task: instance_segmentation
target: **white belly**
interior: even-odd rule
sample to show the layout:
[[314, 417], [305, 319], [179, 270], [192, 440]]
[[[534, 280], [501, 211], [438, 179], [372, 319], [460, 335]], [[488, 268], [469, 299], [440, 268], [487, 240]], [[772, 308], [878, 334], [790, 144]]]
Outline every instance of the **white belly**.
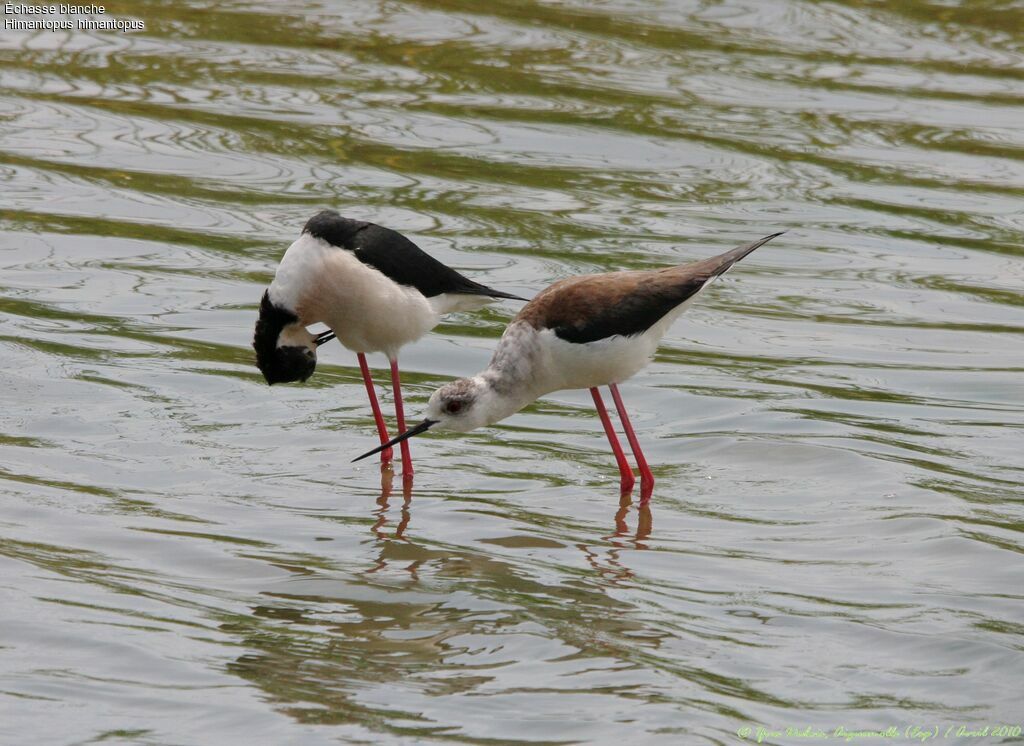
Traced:
[[553, 330], [544, 330], [538, 334], [541, 344], [541, 375], [536, 379], [546, 393], [559, 389], [590, 388], [613, 383], [621, 383], [637, 373], [651, 361], [663, 337], [673, 322], [693, 300], [693, 296], [672, 310], [642, 334], [630, 336], [614, 336], [593, 342], [580, 344], [568, 342], [557, 337]]
[[426, 298], [414, 288], [399, 285], [377, 270], [362, 263], [351, 253], [304, 233], [285, 253], [270, 289], [271, 300], [295, 312], [304, 326], [323, 322], [333, 330], [343, 345], [357, 352], [383, 352], [393, 359], [402, 346], [416, 340], [439, 323], [441, 304], [436, 300]]
[[657, 348], [659, 339], [647, 334], [630, 337], [618, 336], [583, 344], [570, 343], [557, 337], [553, 331], [546, 330], [540, 334], [544, 348], [542, 368], [544, 374], [537, 379], [545, 393], [561, 389], [588, 388], [625, 381], [647, 365]]

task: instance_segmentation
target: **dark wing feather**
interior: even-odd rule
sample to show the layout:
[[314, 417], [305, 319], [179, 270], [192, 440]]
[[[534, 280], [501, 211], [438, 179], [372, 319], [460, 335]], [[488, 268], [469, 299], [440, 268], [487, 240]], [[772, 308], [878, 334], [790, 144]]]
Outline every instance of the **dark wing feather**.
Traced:
[[361, 262], [378, 270], [398, 284], [413, 287], [426, 297], [432, 297], [445, 293], [456, 293], [522, 300], [517, 296], [493, 289], [469, 279], [433, 258], [400, 233], [372, 223], [347, 219], [331, 211], [322, 211], [307, 221], [304, 231], [335, 246], [352, 252]]
[[559, 338], [572, 343], [583, 344], [618, 335], [631, 336], [643, 333], [672, 310], [700, 290], [708, 278], [695, 278], [685, 281], [671, 281], [655, 272], [624, 272], [586, 277], [577, 282], [569, 281], [560, 287], [553, 286], [552, 290], [558, 290], [558, 305], [553, 304], [547, 311], [543, 326], [552, 329]]
[[781, 234], [774, 234], [715, 257], [681, 266], [651, 271], [618, 272], [573, 278], [557, 283], [544, 291], [522, 310], [517, 318], [539, 329], [551, 328], [559, 338], [572, 343], [583, 344], [618, 335], [631, 336], [643, 333], [674, 309], [698, 292], [709, 280], [726, 272], [731, 266], [768, 241]]

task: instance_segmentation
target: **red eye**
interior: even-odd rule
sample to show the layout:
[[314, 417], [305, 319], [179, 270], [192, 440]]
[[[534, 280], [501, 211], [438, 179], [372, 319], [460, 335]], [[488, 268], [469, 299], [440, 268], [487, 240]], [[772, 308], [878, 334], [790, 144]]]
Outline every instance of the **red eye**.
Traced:
[[445, 409], [447, 413], [452, 414], [457, 414], [462, 408], [463, 404], [460, 400], [455, 400], [448, 403]]

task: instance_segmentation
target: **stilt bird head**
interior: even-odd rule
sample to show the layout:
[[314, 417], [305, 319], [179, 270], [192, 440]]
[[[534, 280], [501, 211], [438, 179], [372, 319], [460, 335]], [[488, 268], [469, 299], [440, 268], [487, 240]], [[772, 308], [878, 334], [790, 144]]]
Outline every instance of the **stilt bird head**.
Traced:
[[317, 358], [317, 347], [335, 337], [334, 332], [328, 331], [314, 336], [300, 323], [296, 314], [272, 302], [268, 290], [262, 298], [259, 317], [256, 323], [253, 344], [256, 354], [256, 363], [269, 385], [307, 380], [315, 370]]

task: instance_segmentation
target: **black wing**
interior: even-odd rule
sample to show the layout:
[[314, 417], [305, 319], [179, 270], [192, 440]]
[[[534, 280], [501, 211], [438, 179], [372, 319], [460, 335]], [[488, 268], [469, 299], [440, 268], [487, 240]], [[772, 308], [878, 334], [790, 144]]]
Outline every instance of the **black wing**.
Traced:
[[308, 221], [303, 231], [337, 247], [351, 252], [363, 263], [376, 269], [397, 283], [415, 288], [427, 298], [446, 293], [457, 293], [520, 300], [526, 299], [493, 289], [469, 279], [433, 258], [400, 233], [372, 223], [345, 218], [332, 211], [322, 211]]

